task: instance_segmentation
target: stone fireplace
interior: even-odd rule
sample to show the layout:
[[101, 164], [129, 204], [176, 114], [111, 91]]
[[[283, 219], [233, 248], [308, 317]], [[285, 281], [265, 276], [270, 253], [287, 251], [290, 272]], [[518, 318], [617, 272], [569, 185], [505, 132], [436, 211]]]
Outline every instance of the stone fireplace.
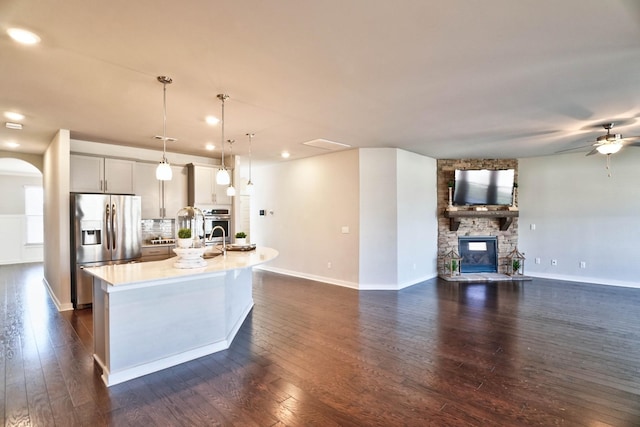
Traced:
[[[510, 272], [507, 258], [512, 251], [517, 248], [518, 240], [518, 223], [517, 212], [511, 212], [514, 216], [507, 218], [501, 218], [497, 215], [493, 216], [485, 212], [484, 215], [474, 215], [472, 207], [459, 207], [459, 217], [455, 218], [455, 227], [451, 217], [445, 216], [449, 202], [448, 189], [448, 183], [454, 180], [455, 169], [515, 169], [515, 183], [518, 177], [518, 159], [442, 159], [437, 161], [438, 171], [437, 181], [438, 201], [438, 253], [441, 258], [452, 250], [464, 258], [461, 249], [460, 239], [470, 238], [474, 239], [479, 238], [488, 239], [487, 245], [492, 247], [495, 241], [495, 272], [505, 274]], [[463, 258], [461, 265], [461, 274], [470, 273], [464, 268], [465, 262]], [[476, 249], [480, 249], [483, 245], [471, 245]], [[477, 251], [473, 254], [478, 255]]]

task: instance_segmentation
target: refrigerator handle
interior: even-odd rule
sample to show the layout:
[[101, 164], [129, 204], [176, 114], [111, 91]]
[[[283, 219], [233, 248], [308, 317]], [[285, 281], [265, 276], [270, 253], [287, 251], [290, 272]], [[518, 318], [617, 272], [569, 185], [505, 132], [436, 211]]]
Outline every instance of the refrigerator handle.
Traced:
[[106, 240], [107, 248], [110, 249], [111, 247], [111, 234], [110, 213], [109, 204], [106, 204], [105, 209], [105, 216]]
[[112, 203], [112, 222], [111, 226], [112, 236], [112, 246], [115, 251], [116, 248], [116, 234], [117, 226], [116, 209], [116, 205]]

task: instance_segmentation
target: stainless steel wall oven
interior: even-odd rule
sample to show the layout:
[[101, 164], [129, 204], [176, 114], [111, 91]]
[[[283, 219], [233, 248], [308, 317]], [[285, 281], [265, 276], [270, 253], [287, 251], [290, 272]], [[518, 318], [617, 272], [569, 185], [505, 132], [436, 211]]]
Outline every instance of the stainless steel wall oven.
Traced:
[[217, 226], [224, 228], [224, 234], [226, 243], [231, 243], [230, 232], [232, 231], [231, 222], [231, 217], [229, 209], [212, 209], [210, 210], [203, 210], [204, 216], [204, 237], [207, 245], [222, 243], [223, 238], [223, 234], [220, 229], [212, 230]]

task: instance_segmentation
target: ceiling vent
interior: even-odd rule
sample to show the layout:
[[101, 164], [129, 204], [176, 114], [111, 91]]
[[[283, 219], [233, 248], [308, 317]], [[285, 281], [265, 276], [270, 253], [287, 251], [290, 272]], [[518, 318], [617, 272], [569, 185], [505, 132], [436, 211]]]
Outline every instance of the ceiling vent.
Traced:
[[304, 142], [303, 145], [309, 146], [326, 150], [334, 151], [348, 148], [352, 147], [350, 145], [331, 141], [324, 139], [316, 139], [310, 141]]
[[5, 126], [9, 129], [20, 130], [22, 130], [23, 127], [21, 123], [6, 122]]

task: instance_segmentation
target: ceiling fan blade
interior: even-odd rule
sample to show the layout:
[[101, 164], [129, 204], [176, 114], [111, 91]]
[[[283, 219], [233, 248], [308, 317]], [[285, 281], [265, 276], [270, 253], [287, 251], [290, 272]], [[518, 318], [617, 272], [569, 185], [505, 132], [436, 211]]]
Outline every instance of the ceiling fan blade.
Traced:
[[590, 151], [590, 152], [586, 154], [586, 156], [590, 156], [595, 154], [598, 153], [597, 148], [594, 148], [594, 149]]
[[640, 141], [635, 141], [637, 142], [633, 142], [625, 145], [629, 146], [640, 147]]
[[588, 147], [592, 147], [594, 145], [592, 144], [588, 144], [590, 145], [585, 145], [577, 147], [569, 148], [557, 151], [554, 153], [557, 154], [578, 150], [580, 150]]

